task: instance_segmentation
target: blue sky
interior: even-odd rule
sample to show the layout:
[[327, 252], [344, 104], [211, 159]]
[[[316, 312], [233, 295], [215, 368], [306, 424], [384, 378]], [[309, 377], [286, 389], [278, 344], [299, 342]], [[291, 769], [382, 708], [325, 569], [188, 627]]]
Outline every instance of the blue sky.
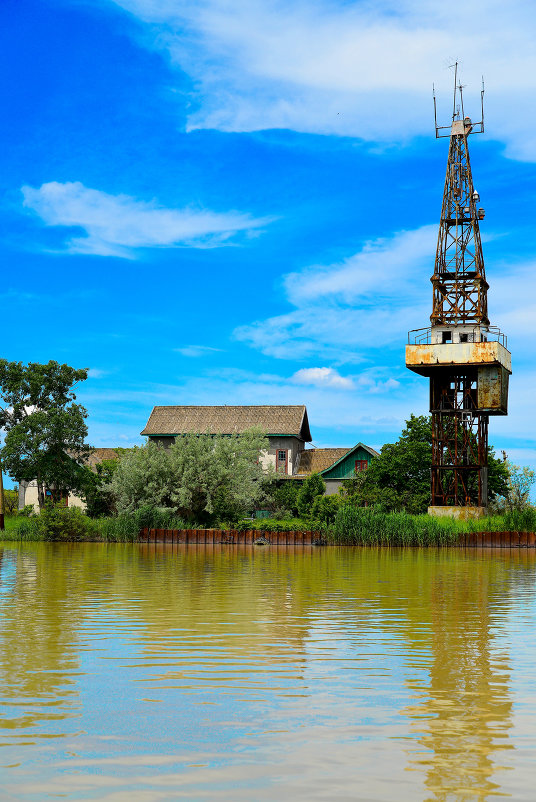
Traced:
[[306, 403], [316, 446], [350, 446], [361, 440], [376, 448], [396, 438], [409, 414], [427, 412], [427, 382], [404, 369], [406, 330], [428, 325], [434, 255], [448, 140], [434, 140], [431, 88], [435, 81], [442, 119], [448, 122], [453, 60], [460, 60], [468, 110], [476, 117], [481, 73], [486, 79], [486, 134], [470, 138], [473, 176], [487, 215], [482, 226], [492, 322], [506, 331], [513, 357], [509, 418], [491, 420], [490, 441], [518, 463], [536, 466], [534, 336], [536, 314], [533, 242], [535, 160], [536, 16], [532, 3], [484, 1], [465, 5], [463, 29], [444, 3], [265, 0], [4, 0], [0, 10], [2, 76], [0, 136], [3, 185], [1, 198], [3, 357], [27, 362], [54, 359], [91, 370], [78, 399], [88, 407], [92, 446], [136, 444], [153, 404]]

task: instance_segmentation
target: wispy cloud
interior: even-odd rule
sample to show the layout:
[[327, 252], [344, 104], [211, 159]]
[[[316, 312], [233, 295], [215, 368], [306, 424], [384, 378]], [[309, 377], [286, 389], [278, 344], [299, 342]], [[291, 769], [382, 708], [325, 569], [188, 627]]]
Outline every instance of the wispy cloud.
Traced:
[[111, 0], [149, 26], [142, 40], [165, 52], [173, 65], [190, 74], [197, 90], [189, 120], [189, 128], [212, 128], [228, 131], [249, 131], [283, 127], [302, 132], [355, 136], [379, 142], [401, 141], [430, 131], [430, 91], [433, 80], [441, 85], [442, 111], [448, 119], [451, 73], [446, 66], [463, 53], [463, 67], [471, 109], [478, 115], [479, 78], [483, 72], [492, 89], [487, 110], [496, 137], [506, 142], [514, 158], [536, 159], [535, 114], [525, 100], [536, 88], [535, 16], [531, 4], [518, 0], [507, 3], [489, 0], [464, 5], [463, 27], [449, 5], [437, 0], [361, 3], [291, 0], [132, 0]]
[[357, 253], [339, 263], [313, 266], [288, 275], [284, 281], [288, 299], [295, 308], [287, 313], [239, 327], [234, 336], [271, 356], [288, 359], [321, 356], [334, 364], [359, 363], [369, 358], [370, 351], [404, 343], [408, 329], [426, 325], [429, 317], [430, 295], [428, 280], [432, 270], [437, 228], [430, 225], [411, 231], [400, 232], [392, 237], [365, 243]]
[[47, 226], [79, 228], [85, 230], [87, 236], [76, 236], [68, 239], [65, 246], [68, 253], [73, 253], [134, 258], [137, 250], [144, 248], [167, 248], [180, 246], [197, 247], [212, 247], [230, 244], [238, 234], [250, 234], [267, 224], [269, 219], [255, 219], [248, 215], [234, 211], [219, 213], [195, 208], [173, 209], [162, 207], [155, 201], [145, 202], [126, 195], [111, 195], [102, 191], [85, 187], [81, 182], [48, 182], [37, 188], [23, 185], [24, 206], [38, 214]]
[[291, 378], [292, 382], [297, 384], [344, 389], [351, 389], [355, 386], [351, 378], [344, 377], [338, 373], [335, 369], [327, 367], [314, 367], [312, 368], [306, 368], [298, 370]]
[[221, 352], [222, 349], [206, 346], [200, 345], [187, 345], [189, 346], [178, 347], [173, 350], [183, 356], [191, 358], [197, 358], [202, 357], [211, 353]]

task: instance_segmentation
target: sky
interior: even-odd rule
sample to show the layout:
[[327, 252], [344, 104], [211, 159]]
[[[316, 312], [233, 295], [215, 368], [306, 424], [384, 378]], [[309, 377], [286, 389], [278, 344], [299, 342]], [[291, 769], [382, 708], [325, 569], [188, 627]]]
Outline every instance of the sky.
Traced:
[[136, 445], [154, 404], [307, 404], [314, 446], [351, 446], [360, 441], [377, 448], [396, 439], [409, 415], [427, 413], [428, 381], [405, 369], [404, 350], [408, 330], [428, 326], [431, 309], [431, 283], [449, 140], [435, 140], [432, 95], [435, 84], [440, 122], [449, 123], [454, 61], [459, 60], [467, 112], [478, 120], [481, 77], [486, 78], [485, 134], [470, 138], [473, 179], [487, 213], [482, 226], [491, 322], [506, 332], [513, 359], [509, 417], [490, 420], [490, 442], [518, 464], [536, 466], [534, 332], [536, 289], [533, 221], [536, 169], [536, 10], [531, 2], [484, 0], [464, 4], [463, 17], [442, 1], [292, 0], [3, 0], [0, 8], [1, 114], [0, 123], [3, 358], [26, 362], [56, 360], [90, 370], [77, 398], [88, 410], [89, 442], [95, 447]]

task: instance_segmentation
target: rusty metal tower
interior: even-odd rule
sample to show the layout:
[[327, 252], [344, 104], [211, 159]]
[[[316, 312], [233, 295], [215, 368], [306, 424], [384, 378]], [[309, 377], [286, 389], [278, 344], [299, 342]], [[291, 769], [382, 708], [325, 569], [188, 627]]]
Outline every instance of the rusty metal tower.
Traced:
[[484, 217], [484, 209], [478, 206], [480, 199], [473, 183], [468, 146], [468, 136], [484, 132], [483, 83], [481, 93], [482, 118], [477, 124], [464, 114], [463, 86], [458, 81], [458, 68], [455, 64], [452, 120], [450, 126], [438, 126], [435, 95], [434, 102], [436, 138], [449, 137], [449, 150], [434, 271], [432, 278], [433, 302], [430, 327], [410, 331], [406, 351], [406, 365], [410, 370], [430, 378], [430, 410], [432, 417], [431, 514], [447, 514], [466, 517], [484, 514], [487, 506], [487, 452], [489, 415], [507, 415], [508, 382], [511, 371], [511, 359], [505, 336], [488, 321], [487, 285], [479, 226]]

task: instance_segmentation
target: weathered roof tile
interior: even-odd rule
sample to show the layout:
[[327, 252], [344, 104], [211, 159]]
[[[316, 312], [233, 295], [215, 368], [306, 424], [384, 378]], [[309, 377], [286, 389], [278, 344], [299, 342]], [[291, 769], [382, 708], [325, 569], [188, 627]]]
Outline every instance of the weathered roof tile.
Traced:
[[253, 427], [259, 427], [269, 435], [290, 435], [298, 437], [310, 443], [311, 437], [305, 405], [287, 406], [269, 405], [271, 406], [155, 406], [144, 429], [140, 434], [149, 436], [166, 435], [175, 435], [192, 433], [227, 434], [241, 433]]

